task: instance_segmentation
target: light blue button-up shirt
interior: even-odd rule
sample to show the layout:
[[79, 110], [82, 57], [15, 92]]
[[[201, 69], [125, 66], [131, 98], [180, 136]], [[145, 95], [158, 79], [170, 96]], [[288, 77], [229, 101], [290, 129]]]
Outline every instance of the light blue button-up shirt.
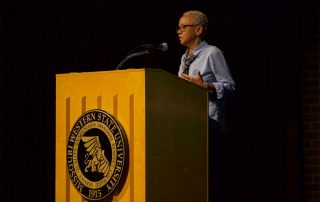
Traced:
[[[189, 76], [196, 76], [200, 72], [202, 79], [206, 82], [215, 86], [216, 92], [216, 96], [209, 92], [209, 127], [222, 127], [223, 130], [225, 130], [224, 99], [225, 97], [233, 94], [235, 90], [235, 83], [231, 75], [229, 68], [221, 50], [214, 46], [210, 45], [206, 42], [202, 41], [197, 48], [192, 51], [192, 54], [197, 55], [195, 59], [191, 64], [189, 68]], [[178, 75], [180, 76], [183, 71], [184, 66], [183, 61], [188, 53], [188, 49], [181, 59], [181, 63]]]

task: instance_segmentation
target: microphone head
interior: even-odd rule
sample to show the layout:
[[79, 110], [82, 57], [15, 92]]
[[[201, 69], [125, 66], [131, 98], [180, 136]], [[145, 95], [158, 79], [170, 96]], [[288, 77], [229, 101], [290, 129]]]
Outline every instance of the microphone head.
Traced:
[[168, 50], [168, 46], [167, 43], [164, 43], [160, 44], [151, 44], [141, 45], [139, 46], [147, 49], [155, 49], [163, 51], [167, 51]]
[[168, 50], [168, 46], [167, 43], [163, 43], [161, 44], [160, 45], [161, 48], [159, 49], [162, 51], [167, 51]]

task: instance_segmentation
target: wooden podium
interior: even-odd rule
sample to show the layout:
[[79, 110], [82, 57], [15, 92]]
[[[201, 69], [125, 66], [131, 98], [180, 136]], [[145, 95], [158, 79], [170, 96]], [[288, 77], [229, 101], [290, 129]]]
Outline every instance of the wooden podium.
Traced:
[[126, 202], [204, 202], [208, 201], [208, 154], [207, 135], [208, 121], [207, 91], [176, 76], [161, 70], [139, 69], [122, 70], [101, 72], [76, 73], [60, 74], [56, 75], [56, 195], [55, 202], [78, 202], [96, 200], [82, 197], [79, 191], [83, 187], [79, 181], [80, 188], [72, 183], [76, 178], [70, 176], [70, 166], [67, 162], [68, 141], [72, 130], [77, 131], [75, 129], [81, 115], [91, 110], [102, 110], [111, 114], [123, 127], [128, 140], [129, 150], [128, 157], [129, 167], [125, 182], [120, 191], [115, 196], [97, 200], [103, 201]]

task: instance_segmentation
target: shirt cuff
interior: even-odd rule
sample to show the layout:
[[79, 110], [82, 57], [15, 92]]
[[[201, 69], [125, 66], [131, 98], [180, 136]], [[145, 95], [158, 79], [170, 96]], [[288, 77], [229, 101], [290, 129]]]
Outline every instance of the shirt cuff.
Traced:
[[220, 83], [213, 83], [214, 87], [215, 85], [217, 99], [219, 99], [223, 98], [224, 94], [224, 89], [222, 84]]

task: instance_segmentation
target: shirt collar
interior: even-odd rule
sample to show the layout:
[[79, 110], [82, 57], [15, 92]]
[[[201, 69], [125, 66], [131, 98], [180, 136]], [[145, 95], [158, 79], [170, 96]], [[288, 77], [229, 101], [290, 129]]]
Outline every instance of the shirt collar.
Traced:
[[[192, 54], [196, 56], [197, 55], [202, 51], [203, 51], [208, 44], [206, 41], [202, 41], [192, 52]], [[188, 53], [188, 50], [186, 50], [185, 55], [189, 54]]]

